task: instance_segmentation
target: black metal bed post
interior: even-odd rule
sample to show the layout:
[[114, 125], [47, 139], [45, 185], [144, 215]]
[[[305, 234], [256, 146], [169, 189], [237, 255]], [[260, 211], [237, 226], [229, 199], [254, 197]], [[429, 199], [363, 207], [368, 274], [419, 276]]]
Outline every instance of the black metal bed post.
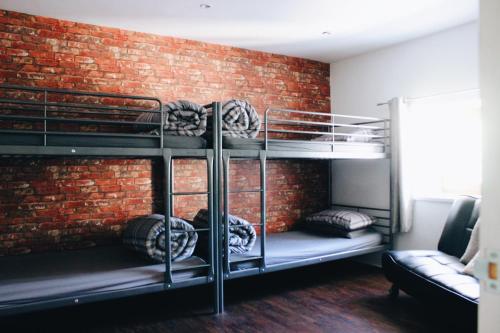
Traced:
[[[214, 285], [216, 290], [217, 281], [215, 276], [216, 272], [215, 267], [216, 259], [215, 261], [214, 242], [214, 207], [215, 209], [213, 197], [214, 193], [213, 178], [213, 163], [214, 159], [213, 150], [207, 152], [207, 181], [208, 203], [208, 219], [209, 225], [208, 238], [209, 270], [209, 281], [215, 281]], [[214, 312], [217, 312], [218, 304], [217, 298], [214, 296]]]
[[170, 149], [163, 149], [164, 177], [164, 191], [165, 195], [164, 199], [165, 207], [165, 217], [164, 221], [165, 227], [165, 288], [167, 289], [171, 287], [172, 281], [171, 258], [171, 235], [170, 224], [171, 208], [172, 186], [171, 188], [172, 180], [172, 153]]
[[44, 92], [44, 109], [43, 113], [44, 121], [44, 129], [43, 142], [43, 146], [46, 146], [47, 144], [47, 111], [48, 93], [46, 89]]
[[394, 230], [397, 224], [399, 217], [399, 172], [398, 168], [399, 164], [399, 129], [392, 126], [393, 115], [391, 114], [384, 127], [384, 136], [388, 137], [386, 130], [389, 129], [389, 134], [390, 138], [389, 143], [390, 150], [386, 145], [385, 152], [389, 157], [389, 164], [390, 194], [390, 215], [389, 246], [391, 250], [394, 245]]
[[229, 192], [230, 182], [229, 178], [230, 168], [230, 156], [229, 152], [223, 152], [223, 183], [223, 202], [224, 206], [223, 221], [223, 241], [224, 247], [222, 252], [224, 255], [223, 265], [224, 269], [224, 275], [229, 278], [230, 270], [230, 261], [229, 238]]
[[222, 223], [221, 204], [222, 200], [221, 196], [222, 192], [221, 174], [222, 156], [222, 130], [221, 126], [222, 121], [221, 106], [221, 102], [214, 102], [212, 107], [213, 117], [213, 148], [215, 153], [214, 170], [214, 220], [215, 226], [214, 230], [215, 238], [214, 246], [215, 272], [216, 281], [215, 286], [215, 291], [216, 313], [219, 314], [224, 311], [224, 300], [223, 296], [224, 292], [224, 285], [222, 258], [223, 255], [222, 250]]
[[266, 150], [264, 150], [259, 152], [260, 172], [260, 195], [261, 217], [261, 262], [260, 269], [262, 272], [266, 271], [266, 222], [267, 218], [266, 193], [267, 189], [266, 182], [266, 161], [267, 157]]
[[265, 111], [264, 118], [264, 125], [265, 131], [264, 129], [265, 134], [264, 141], [264, 149], [267, 150], [268, 146], [268, 130], [269, 118], [268, 114], [270, 110], [268, 107]]
[[159, 99], [158, 103], [159, 102], [160, 120], [160, 126], [159, 130], [160, 138], [160, 148], [164, 149], [164, 138], [163, 131], [165, 118], [164, 120], [164, 114], [163, 105], [161, 101]]

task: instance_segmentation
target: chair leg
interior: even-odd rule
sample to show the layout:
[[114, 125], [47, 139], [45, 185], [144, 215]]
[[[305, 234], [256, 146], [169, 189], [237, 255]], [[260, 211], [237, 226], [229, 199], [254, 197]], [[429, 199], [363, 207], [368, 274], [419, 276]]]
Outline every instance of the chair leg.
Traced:
[[389, 297], [392, 299], [396, 299], [399, 295], [399, 287], [395, 284], [393, 284], [389, 290]]

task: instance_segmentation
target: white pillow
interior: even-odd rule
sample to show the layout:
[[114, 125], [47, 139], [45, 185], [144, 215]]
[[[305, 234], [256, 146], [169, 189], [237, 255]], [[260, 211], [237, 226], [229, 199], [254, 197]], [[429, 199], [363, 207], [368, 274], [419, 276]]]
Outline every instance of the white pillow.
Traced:
[[478, 220], [475, 225], [471, 233], [470, 239], [466, 249], [464, 253], [460, 259], [460, 262], [467, 265], [469, 263], [479, 250], [479, 227], [480, 221]]
[[476, 262], [479, 257], [480, 252], [478, 251], [468, 263], [464, 268], [462, 272], [465, 274], [472, 276], [474, 276], [474, 267]]

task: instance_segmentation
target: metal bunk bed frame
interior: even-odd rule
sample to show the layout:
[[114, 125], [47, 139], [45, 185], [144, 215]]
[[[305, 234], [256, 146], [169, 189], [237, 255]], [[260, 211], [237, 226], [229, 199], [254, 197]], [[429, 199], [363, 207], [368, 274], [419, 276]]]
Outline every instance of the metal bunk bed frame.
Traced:
[[[397, 140], [394, 132], [390, 130], [390, 120], [367, 117], [361, 117], [335, 114], [281, 109], [267, 109], [265, 113], [264, 126], [264, 147], [258, 150], [236, 149], [227, 149], [223, 147], [222, 115], [220, 109], [217, 115], [217, 129], [216, 164], [220, 164], [218, 180], [219, 194], [217, 218], [219, 228], [218, 247], [223, 250], [219, 252], [219, 268], [224, 276], [219, 280], [220, 304], [219, 313], [224, 312], [224, 303], [223, 299], [224, 291], [224, 280], [243, 277], [304, 266], [383, 251], [392, 247], [394, 222], [397, 216], [396, 181], [396, 164], [391, 158], [392, 142]], [[390, 209], [384, 209], [368, 207], [337, 205], [333, 204], [332, 191], [332, 168], [330, 162], [329, 169], [329, 199], [331, 207], [345, 208], [353, 210], [370, 212], [379, 221], [374, 225], [383, 235], [383, 243], [379, 245], [360, 249], [341, 252], [277, 264], [267, 265], [266, 257], [266, 163], [268, 159], [314, 159], [331, 161], [335, 159], [391, 159], [390, 165]], [[231, 264], [228, 238], [229, 230], [229, 223], [228, 216], [230, 208], [229, 193], [255, 192], [260, 193], [260, 223], [256, 225], [260, 227], [260, 256], [244, 259], [237, 262], [257, 261], [257, 267], [247, 268], [240, 270], [231, 270]], [[385, 146], [383, 152], [339, 152], [335, 150], [335, 145], [339, 142], [335, 137], [353, 135], [337, 132], [336, 128], [355, 128], [373, 129], [377, 131], [383, 131], [383, 134], [367, 135], [379, 141]], [[269, 133], [319, 135], [331, 135], [330, 151], [309, 151], [272, 149], [269, 143], [280, 141], [291, 142], [286, 139], [271, 139]], [[260, 180], [260, 189], [231, 191], [229, 175], [230, 161], [234, 159], [247, 159], [259, 160]], [[317, 116], [326, 116], [331, 119], [327, 122], [322, 122], [271, 118], [274, 112], [290, 115]], [[327, 127], [330, 131], [322, 132], [300, 130], [272, 129], [271, 124], [299, 126], [309, 125]], [[355, 124], [337, 123], [336, 118], [357, 120]], [[380, 129], [375, 124], [384, 124]]]
[[[82, 110], [114, 115], [112, 111], [127, 112], [143, 112], [160, 113], [161, 122], [157, 124], [161, 134], [164, 117], [162, 110], [162, 103], [158, 98], [101, 93], [94, 93], [57, 89], [49, 89], [9, 85], [0, 85], [0, 91], [19, 91], [43, 95], [43, 101], [34, 101], [4, 98], [0, 98], [0, 106], [5, 105], [18, 111], [26, 107], [35, 108], [30, 111], [39, 111], [42, 115], [34, 117], [21, 117], [13, 115], [0, 115], [0, 120], [12, 120], [43, 123], [43, 130], [28, 131], [0, 129], [0, 134], [11, 134], [16, 133], [43, 136], [42, 145], [11, 145], [0, 142], [0, 157], [37, 157], [50, 156], [54, 157], [129, 158], [162, 158], [163, 164], [164, 216], [171, 217], [174, 209], [173, 198], [178, 195], [207, 195], [209, 214], [209, 223], [208, 228], [197, 230], [209, 233], [209, 256], [207, 264], [180, 269], [206, 269], [206, 275], [175, 281], [172, 276], [171, 253], [167, 251], [164, 282], [120, 290], [104, 291], [68, 297], [58, 297], [4, 307], [0, 309], [0, 316], [105, 300], [149, 293], [155, 293], [167, 290], [204, 284], [213, 284], [214, 290], [213, 308], [216, 312], [220, 308], [219, 276], [218, 263], [218, 242], [214, 241], [218, 238], [218, 233], [214, 225], [214, 217], [217, 207], [218, 187], [213, 184], [219, 180], [213, 176], [217, 174], [218, 166], [214, 161], [214, 149], [165, 148], [163, 134], [157, 137], [158, 144], [156, 148], [53, 146], [47, 145], [47, 136], [52, 135], [69, 136], [83, 134], [79, 132], [50, 132], [47, 125], [52, 122], [59, 122], [80, 124], [113, 125], [133, 124], [117, 120], [85, 120], [50, 117], [51, 112], [68, 113], [78, 113]], [[207, 163], [207, 192], [173, 192], [173, 162], [175, 158], [196, 159], [205, 159]], [[99, 98], [113, 98], [146, 101], [157, 103], [157, 107], [152, 110], [143, 110], [124, 106], [114, 107], [96, 104], [80, 104], [61, 102], [49, 102], [48, 95], [53, 94]], [[165, 248], [170, 250], [170, 228], [169, 219], [165, 218], [166, 227]], [[216, 102], [209, 105], [217, 114], [220, 109], [220, 103]], [[98, 133], [101, 137], [117, 136], [113, 133]], [[120, 134], [118, 136], [147, 136], [149, 135], [134, 135]], [[214, 132], [214, 144], [218, 142]], [[95, 135], [89, 132], [89, 136]]]
[[[224, 309], [223, 297], [224, 291], [224, 280], [298, 267], [371, 253], [378, 252], [391, 247], [393, 240], [393, 222], [397, 214], [397, 198], [394, 190], [397, 185], [396, 169], [397, 165], [388, 150], [395, 138], [396, 131], [390, 131], [389, 120], [303, 111], [270, 109], [266, 110], [264, 124], [265, 145], [261, 150], [223, 149], [222, 120], [221, 102], [214, 102], [206, 106], [212, 109], [213, 117], [212, 149], [165, 148], [163, 135], [157, 136], [158, 145], [153, 148], [63, 146], [47, 145], [47, 138], [52, 135], [64, 136], [81, 135], [80, 132], [61, 132], [55, 133], [48, 130], [48, 124], [59, 121], [80, 124], [96, 123], [86, 120], [56, 118], [50, 116], [53, 108], [74, 109], [91, 109], [101, 112], [124, 111], [160, 113], [161, 122], [156, 125], [162, 134], [163, 114], [161, 101], [156, 98], [100, 93], [91, 93], [65, 90], [1, 85], [0, 90], [19, 90], [44, 94], [42, 102], [21, 101], [13, 99], [0, 98], [0, 105], [36, 106], [42, 115], [34, 117], [17, 117], [9, 115], [0, 115], [0, 120], [13, 120], [43, 122], [43, 130], [31, 131], [0, 129], [0, 134], [24, 133], [30, 135], [35, 134], [44, 137], [41, 145], [5, 145], [0, 142], [0, 157], [38, 156], [85, 157], [104, 158], [108, 157], [127, 158], [161, 158], [164, 166], [164, 216], [171, 216], [174, 208], [173, 196], [208, 194], [209, 222], [208, 230], [198, 230], [209, 232], [209, 258], [207, 266], [208, 272], [206, 276], [191, 278], [181, 281], [173, 281], [171, 261], [165, 260], [165, 282], [122, 290], [101, 292], [74, 297], [61, 297], [0, 309], [0, 316], [11, 314], [104, 300], [203, 284], [214, 284], [214, 308], [216, 313], [222, 313]], [[324, 160], [345, 159], [387, 159], [391, 159], [390, 166], [390, 209], [382, 209], [363, 207], [347, 207], [351, 209], [372, 211], [380, 219], [389, 223], [377, 225], [384, 230], [384, 244], [367, 248], [330, 254], [301, 260], [272, 265], [266, 264], [266, 164], [268, 159], [320, 159]], [[258, 267], [235, 271], [231, 271], [228, 238], [223, 236], [229, 234], [228, 215], [230, 206], [229, 201], [229, 166], [232, 159], [259, 159], [260, 177], [260, 190], [240, 190], [235, 192], [257, 192], [261, 194], [260, 200], [261, 216], [260, 222], [261, 232], [260, 256], [249, 260], [259, 260]], [[173, 192], [173, 162], [175, 158], [206, 159], [207, 163], [208, 188], [206, 192]], [[335, 128], [371, 128], [373, 123], [383, 123], [384, 136], [376, 135], [372, 136], [384, 142], [384, 152], [363, 152], [335, 151], [335, 145], [339, 142], [334, 138], [348, 134], [336, 132]], [[305, 151], [272, 149], [268, 143], [284, 139], [270, 139], [270, 133], [317, 134], [332, 136], [330, 151]], [[91, 96], [101, 98], [123, 98], [135, 100], [143, 100], [158, 103], [158, 108], [154, 110], [143, 110], [124, 107], [112, 107], [96, 104], [88, 105], [60, 102], [50, 102], [47, 97], [50, 93], [77, 96]], [[324, 123], [271, 118], [273, 112], [283, 112], [290, 115], [321, 116], [329, 116], [331, 121]], [[270, 129], [271, 124], [324, 126], [329, 127], [329, 132], [315, 132], [296, 130]], [[349, 118], [359, 120], [356, 124], [335, 123], [335, 118]], [[165, 248], [170, 249], [170, 228], [166, 221]], [[149, 136], [108, 133], [98, 133], [101, 137], [114, 136]], [[126, 123], [122, 121], [99, 121], [95, 124], [118, 125]], [[331, 180], [328, 186], [331, 194]]]

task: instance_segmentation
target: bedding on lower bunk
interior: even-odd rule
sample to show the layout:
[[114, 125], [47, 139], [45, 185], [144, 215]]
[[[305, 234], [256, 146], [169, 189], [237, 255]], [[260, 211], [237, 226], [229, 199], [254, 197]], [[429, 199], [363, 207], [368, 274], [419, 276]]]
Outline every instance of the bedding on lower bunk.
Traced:
[[312, 214], [306, 218], [304, 223], [302, 223], [302, 227], [307, 230], [318, 232], [328, 235], [334, 235], [347, 238], [353, 238], [358, 237], [368, 230], [368, 228], [376, 222], [376, 218], [360, 212], [349, 210], [326, 209], [322, 211]]
[[[123, 242], [125, 246], [140, 253], [157, 262], [164, 262], [166, 257], [165, 244], [165, 216], [158, 214], [154, 214], [147, 216], [139, 217], [129, 221], [123, 235]], [[198, 235], [191, 224], [177, 217], [170, 217], [170, 237], [171, 249], [170, 254], [172, 261], [180, 261], [190, 257], [193, 253], [198, 239]]]
[[[307, 259], [332, 254], [372, 247], [382, 244], [382, 235], [376, 231], [368, 230], [364, 234], [352, 239], [337, 237], [311, 232], [303, 231], [293, 231], [278, 233], [274, 233], [266, 235], [266, 262], [269, 266]], [[252, 257], [260, 256], [260, 236], [256, 242], [254, 248], [250, 251], [244, 254], [232, 254], [230, 258], [232, 269], [245, 269], [255, 267], [256, 262], [242, 261]]]
[[[254, 246], [257, 236], [255, 229], [251, 223], [239, 217], [232, 215], [228, 215], [229, 229], [229, 245], [230, 253], [244, 253], [252, 250]], [[201, 209], [194, 218], [193, 223], [197, 228], [204, 228], [208, 226], [208, 210], [204, 209]], [[208, 237], [200, 237], [200, 248], [207, 248]]]
[[[153, 264], [138, 253], [133, 252], [121, 246], [106, 246], [86, 249], [52, 253], [34, 254], [4, 257], [0, 258], [0, 307], [9, 305], [26, 303], [50, 298], [79, 296], [99, 292], [121, 290], [164, 282], [165, 264]], [[172, 263], [173, 282], [206, 275], [206, 269], [200, 268], [189, 269], [189, 267], [205, 264], [205, 261], [198, 257], [192, 256], [182, 261]]]

